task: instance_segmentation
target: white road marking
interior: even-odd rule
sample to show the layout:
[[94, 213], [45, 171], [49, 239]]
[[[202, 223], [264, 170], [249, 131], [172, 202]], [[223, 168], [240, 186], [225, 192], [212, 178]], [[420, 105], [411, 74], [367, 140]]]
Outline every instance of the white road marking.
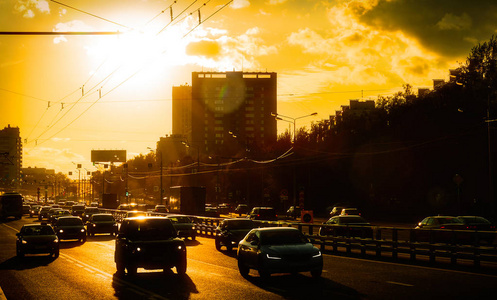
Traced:
[[408, 284], [397, 282], [390, 281], [386, 281], [386, 283], [388, 283], [398, 285], [409, 287], [413, 287], [415, 285]]

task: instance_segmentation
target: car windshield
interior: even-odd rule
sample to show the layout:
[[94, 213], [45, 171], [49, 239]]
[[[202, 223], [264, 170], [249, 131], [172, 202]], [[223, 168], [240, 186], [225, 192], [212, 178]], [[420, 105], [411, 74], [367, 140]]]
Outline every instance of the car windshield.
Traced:
[[112, 215], [94, 215], [93, 217], [93, 221], [113, 221], [114, 219]]
[[79, 218], [59, 218], [58, 223], [59, 226], [74, 226], [83, 225], [82, 220]]
[[437, 218], [440, 224], [459, 223], [463, 223], [457, 218], [453, 217], [447, 217], [445, 218]]
[[55, 234], [53, 230], [50, 226], [28, 226], [30, 227], [25, 227], [22, 232], [23, 235], [28, 236], [48, 235], [53, 235]]
[[297, 230], [272, 230], [270, 231], [261, 231], [261, 236], [260, 240], [262, 245], [275, 245], [296, 244], [302, 244], [307, 243], [307, 239]]
[[169, 219], [174, 223], [192, 223], [192, 222], [188, 217], [180, 216], [175, 216], [173, 217], [168, 217], [168, 219]]
[[231, 230], [242, 229], [250, 229], [255, 227], [253, 222], [250, 220], [233, 220], [235, 221], [231, 221], [227, 222], [227, 226], [226, 227]]
[[362, 217], [356, 216], [358, 217], [351, 217], [343, 218], [339, 218], [339, 224], [368, 224], [368, 222], [364, 219]]
[[170, 222], [165, 219], [148, 219], [144, 220], [130, 220], [128, 224], [125, 228], [125, 234], [130, 238], [136, 240], [158, 240], [171, 238], [176, 236], [176, 232], [171, 222]]

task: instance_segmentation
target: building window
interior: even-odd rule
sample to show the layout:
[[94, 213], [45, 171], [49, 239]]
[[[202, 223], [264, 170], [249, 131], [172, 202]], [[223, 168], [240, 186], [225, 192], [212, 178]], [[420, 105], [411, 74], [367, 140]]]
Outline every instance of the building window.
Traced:
[[216, 125], [223, 124], [223, 120], [215, 120], [215, 123]]
[[252, 113], [248, 113], [244, 115], [246, 116], [244, 117], [250, 118], [254, 118], [254, 114]]

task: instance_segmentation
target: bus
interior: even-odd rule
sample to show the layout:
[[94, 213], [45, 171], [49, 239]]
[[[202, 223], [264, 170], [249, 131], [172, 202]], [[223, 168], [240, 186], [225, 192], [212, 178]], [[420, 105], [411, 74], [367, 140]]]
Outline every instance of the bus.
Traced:
[[9, 217], [13, 217], [16, 219], [21, 219], [23, 212], [23, 196], [18, 193], [5, 193], [0, 196], [0, 219], [5, 219]]

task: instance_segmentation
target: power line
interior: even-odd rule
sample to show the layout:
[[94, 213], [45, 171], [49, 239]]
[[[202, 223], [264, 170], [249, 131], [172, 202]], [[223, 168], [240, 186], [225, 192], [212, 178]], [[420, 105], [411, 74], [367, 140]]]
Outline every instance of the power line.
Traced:
[[0, 35], [58, 35], [56, 36], [63, 35], [118, 35], [123, 33], [123, 32], [116, 31], [118, 32], [98, 31], [89, 32], [73, 31], [65, 32], [43, 31], [0, 31]]

